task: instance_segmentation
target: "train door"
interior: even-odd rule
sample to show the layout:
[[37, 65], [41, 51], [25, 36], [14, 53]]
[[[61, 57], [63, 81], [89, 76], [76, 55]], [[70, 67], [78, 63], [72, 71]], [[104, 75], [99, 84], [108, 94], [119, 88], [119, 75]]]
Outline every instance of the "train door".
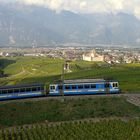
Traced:
[[110, 83], [111, 82], [107, 81], [105, 83], [105, 93], [108, 93], [106, 94], [110, 93]]
[[62, 83], [58, 85], [58, 91], [59, 95], [63, 96], [64, 94], [64, 85]]

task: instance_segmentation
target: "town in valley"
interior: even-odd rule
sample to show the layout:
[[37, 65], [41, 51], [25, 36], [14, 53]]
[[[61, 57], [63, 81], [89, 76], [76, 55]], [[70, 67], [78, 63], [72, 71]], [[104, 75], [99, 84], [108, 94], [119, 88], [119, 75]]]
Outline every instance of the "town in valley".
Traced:
[[136, 47], [129, 47], [123, 46], [125, 47], [119, 46], [114, 46], [114, 47], [105, 45], [107, 46], [55, 46], [39, 47], [35, 46], [29, 47], [9, 47], [11, 46], [5, 47], [1, 46], [0, 49], [0, 57], [15, 57], [20, 56], [27, 57], [31, 56], [38, 57], [47, 57], [56, 59], [56, 58], [60, 59], [71, 60], [79, 60], [88, 61], [101, 62], [105, 62], [109, 64], [134, 63], [140, 63], [140, 48]]

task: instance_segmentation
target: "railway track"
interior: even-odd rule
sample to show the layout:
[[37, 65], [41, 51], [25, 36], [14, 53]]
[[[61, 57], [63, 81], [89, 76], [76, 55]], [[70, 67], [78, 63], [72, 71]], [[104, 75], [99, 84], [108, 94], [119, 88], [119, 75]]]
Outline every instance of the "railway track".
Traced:
[[32, 101], [47, 100], [62, 100], [60, 101], [75, 99], [79, 99], [92, 98], [96, 98], [109, 97], [107, 98], [112, 97], [124, 97], [128, 100], [127, 101], [135, 105], [140, 106], [140, 93], [122, 93], [120, 94], [106, 94], [102, 95], [104, 94], [96, 95], [81, 95], [65, 96], [47, 96], [32, 98], [18, 99], [10, 100], [0, 101], [0, 104], [4, 104], [8, 103], [17, 102]]
[[129, 102], [139, 107], [140, 107], [140, 98], [138, 96], [138, 98], [134, 96], [132, 97], [128, 97], [127, 100]]

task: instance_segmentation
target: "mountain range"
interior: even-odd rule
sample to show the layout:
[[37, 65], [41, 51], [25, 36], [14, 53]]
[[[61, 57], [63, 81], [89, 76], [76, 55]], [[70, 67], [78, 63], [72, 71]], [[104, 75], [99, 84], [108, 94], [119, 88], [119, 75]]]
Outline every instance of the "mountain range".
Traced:
[[71, 45], [69, 44], [86, 45], [104, 44], [113, 45], [140, 45], [140, 20], [135, 17], [134, 15], [130, 15], [125, 13], [119, 13], [115, 14], [111, 13], [95, 13], [91, 14], [75, 13], [68, 11], [63, 11], [59, 12], [53, 11], [45, 7], [37, 6], [29, 6], [21, 4], [0, 4], [0, 46], [6, 45], [10, 46], [16, 46], [49, 45], [66, 45], [64, 44]]

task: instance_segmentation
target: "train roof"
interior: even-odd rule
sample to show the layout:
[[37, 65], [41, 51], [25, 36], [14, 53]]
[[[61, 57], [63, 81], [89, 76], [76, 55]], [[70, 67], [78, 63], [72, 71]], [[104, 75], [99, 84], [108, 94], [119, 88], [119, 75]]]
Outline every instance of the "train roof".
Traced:
[[[73, 80], [64, 80], [63, 82], [64, 84], [68, 84], [81, 83], [94, 83], [101, 82], [105, 82], [105, 80], [103, 79], [75, 79]], [[62, 81], [56, 81], [55, 84], [63, 83], [62, 82]]]
[[21, 88], [25, 88], [37, 86], [44, 86], [44, 84], [22, 84], [20, 85], [12, 85], [0, 86], [0, 90], [4, 89], [8, 89]]
[[[116, 80], [112, 80], [98, 79], [76, 79], [72, 80], [65, 80], [64, 79], [63, 84], [69, 84], [82, 83], [95, 83], [108, 82], [119, 82]], [[60, 81], [55, 81], [54, 84], [58, 84], [62, 83], [61, 79]]]
[[67, 83], [65, 84], [70, 83], [91, 83], [102, 82], [106, 81], [103, 79], [78, 79], [74, 80], [64, 80], [64, 83]]

